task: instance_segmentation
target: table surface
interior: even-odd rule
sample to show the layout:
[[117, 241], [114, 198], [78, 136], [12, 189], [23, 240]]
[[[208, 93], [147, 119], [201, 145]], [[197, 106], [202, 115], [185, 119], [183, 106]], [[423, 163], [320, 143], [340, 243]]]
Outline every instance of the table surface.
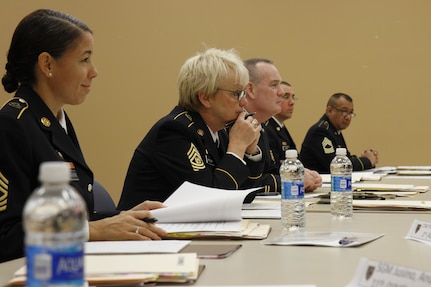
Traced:
[[[334, 220], [328, 212], [306, 212], [306, 231], [384, 233], [384, 236], [374, 241], [358, 247], [341, 248], [309, 246], [272, 246], [264, 245], [262, 240], [234, 240], [243, 246], [226, 259], [202, 259], [200, 263], [206, 266], [195, 285], [277, 285], [312, 284], [318, 286], [344, 286], [352, 280], [361, 257], [365, 257], [370, 259], [423, 270], [430, 271], [431, 246], [426, 244], [404, 238], [415, 219], [431, 222], [431, 212], [414, 213], [408, 212], [387, 212], [383, 213], [363, 212], [355, 212], [353, 218], [348, 220]], [[16, 270], [26, 262], [22, 258], [0, 264], [0, 286], [6, 284]], [[393, 180], [385, 180], [385, 183], [401, 183], [421, 185], [431, 185], [431, 178], [398, 178]], [[252, 221], [271, 225], [272, 229], [268, 239], [278, 236], [281, 232], [281, 225], [280, 220], [265, 220], [261, 219]], [[201, 240], [191, 242], [193, 244], [233, 244], [228, 240]], [[431, 194], [428, 192], [419, 196], [420, 200], [431, 200]], [[418, 196], [411, 199], [418, 200]]]

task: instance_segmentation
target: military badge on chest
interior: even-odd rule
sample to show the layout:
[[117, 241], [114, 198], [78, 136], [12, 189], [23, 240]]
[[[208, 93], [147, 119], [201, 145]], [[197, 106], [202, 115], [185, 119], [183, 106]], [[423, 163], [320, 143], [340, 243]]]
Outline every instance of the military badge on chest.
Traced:
[[79, 181], [79, 179], [75, 166], [73, 162], [68, 162], [69, 166], [70, 166], [71, 176], [71, 181]]
[[63, 154], [59, 151], [57, 149], [57, 154], [59, 157], [61, 159], [69, 164], [69, 166], [71, 174], [71, 181], [79, 181], [79, 179], [75, 166], [73, 162], [67, 162], [67, 160], [65, 160]]
[[282, 144], [282, 151], [284, 152], [290, 148], [290, 145], [285, 141], [283, 141]]

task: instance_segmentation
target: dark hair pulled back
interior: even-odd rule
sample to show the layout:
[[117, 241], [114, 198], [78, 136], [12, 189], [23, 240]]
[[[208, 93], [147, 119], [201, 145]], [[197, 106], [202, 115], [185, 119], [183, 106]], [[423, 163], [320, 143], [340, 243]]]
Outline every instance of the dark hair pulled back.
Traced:
[[88, 26], [78, 19], [70, 15], [60, 12], [47, 9], [40, 9], [31, 13], [21, 20], [14, 32], [9, 50], [5, 67], [6, 72], [2, 79], [2, 83], [6, 92], [11, 93], [17, 90], [20, 85], [31, 85], [35, 79], [34, 68], [40, 54], [46, 52], [55, 58], [60, 58], [68, 49], [72, 48], [76, 40], [81, 36], [83, 31], [93, 33]]

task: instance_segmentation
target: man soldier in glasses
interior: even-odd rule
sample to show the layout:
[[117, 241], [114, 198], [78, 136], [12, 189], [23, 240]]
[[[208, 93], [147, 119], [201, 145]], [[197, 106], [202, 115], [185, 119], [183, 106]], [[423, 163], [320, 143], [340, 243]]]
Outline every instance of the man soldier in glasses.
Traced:
[[[273, 116], [268, 120], [263, 123], [263, 127], [268, 138], [271, 155], [274, 159], [273, 163], [275, 167], [275, 173], [279, 170], [281, 164], [285, 159], [285, 152], [289, 149], [298, 149], [284, 122], [292, 117], [295, 104], [298, 99], [295, 95], [293, 87], [287, 81], [281, 81], [280, 83], [284, 93], [281, 97], [281, 111]], [[321, 186], [322, 182], [321, 176], [315, 171], [305, 168], [304, 181], [305, 189], [307, 192], [312, 191]]]
[[320, 173], [330, 173], [330, 163], [335, 156], [336, 148], [341, 147], [347, 149], [347, 155], [352, 162], [354, 171], [359, 171], [374, 168], [378, 162], [378, 150], [370, 148], [366, 149], [361, 156], [351, 155], [347, 148], [347, 146], [341, 131], [345, 129], [350, 125], [351, 121], [355, 116], [352, 99], [349, 95], [342, 93], [336, 93], [329, 98], [325, 113], [318, 122], [309, 129], [302, 144], [300, 155], [300, 159], [305, 167], [316, 170]]
[[222, 50], [211, 48], [188, 59], [181, 68], [178, 79], [179, 103], [173, 110], [154, 125], [136, 149], [129, 166], [118, 208], [124, 211], [139, 202], [150, 199], [160, 201], [164, 201], [185, 181], [212, 187], [231, 189], [242, 189], [255, 186], [262, 173], [263, 161], [258, 143], [261, 127], [253, 116], [249, 116], [244, 108], [247, 103], [244, 90], [249, 79], [248, 72], [242, 61], [234, 50]]
[[271, 133], [270, 140], [270, 146], [272, 147], [273, 151], [278, 167], [279, 167], [281, 162], [285, 159], [285, 151], [289, 149], [296, 149], [296, 145], [292, 137], [284, 124], [284, 122], [292, 117], [294, 111], [294, 107], [297, 100], [297, 98], [292, 87], [289, 83], [285, 81], [281, 81], [281, 86], [284, 92], [284, 93], [281, 97], [281, 111], [273, 116], [268, 120], [264, 122], [265, 132]]

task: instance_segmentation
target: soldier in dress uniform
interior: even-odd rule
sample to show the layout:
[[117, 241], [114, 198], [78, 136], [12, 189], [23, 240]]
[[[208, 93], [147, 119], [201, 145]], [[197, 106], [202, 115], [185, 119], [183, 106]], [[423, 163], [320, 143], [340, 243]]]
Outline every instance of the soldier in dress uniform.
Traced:
[[342, 133], [342, 131], [348, 127], [355, 116], [352, 99], [349, 95], [342, 93], [336, 93], [330, 97], [328, 101], [325, 114], [320, 119], [320, 120], [309, 129], [302, 144], [300, 159], [305, 166], [311, 169], [315, 169], [320, 173], [330, 173], [330, 163], [335, 156], [336, 148], [341, 147], [347, 149], [347, 155], [352, 162], [354, 171], [359, 171], [374, 168], [378, 162], [378, 150], [371, 148], [366, 149], [361, 156], [351, 155], [348, 149]]
[[[297, 149], [296, 145], [287, 128], [284, 122], [292, 117], [294, 110], [294, 106], [297, 99], [291, 85], [287, 81], [282, 81], [281, 86], [284, 92], [283, 96], [281, 96], [281, 111], [273, 116], [263, 124], [264, 129], [268, 136], [270, 149], [274, 158], [274, 162], [277, 170], [279, 170], [281, 164], [285, 159], [285, 151], [289, 149]], [[305, 168], [304, 183], [306, 192], [313, 191], [322, 184], [322, 177], [315, 171]]]
[[16, 92], [15, 97], [4, 104], [0, 111], [0, 262], [24, 256], [24, 236], [22, 214], [25, 203], [35, 188], [40, 185], [38, 178], [40, 163], [47, 161], [64, 161], [70, 163], [72, 178], [71, 184], [85, 200], [90, 218], [88, 235], [90, 240], [160, 239], [166, 232], [140, 219], [151, 216], [149, 209], [163, 207], [161, 203], [147, 202], [121, 214], [117, 212], [96, 213], [94, 209], [93, 186], [93, 173], [85, 161], [71, 121], [63, 108], [65, 104], [77, 105], [83, 102], [90, 90], [92, 81], [97, 75], [97, 71], [92, 61], [93, 41], [92, 33], [88, 26], [72, 16], [56, 11], [41, 9], [30, 14], [21, 21], [15, 31], [7, 58], [6, 72], [1, 81], [7, 93]]
[[[281, 192], [281, 182], [279, 172], [279, 160], [277, 156], [278, 148], [272, 148], [270, 142], [270, 135], [266, 132], [264, 123], [277, 113], [281, 112], [281, 107], [282, 97], [285, 93], [281, 84], [282, 80], [277, 68], [271, 60], [263, 58], [254, 58], [243, 61], [249, 72], [250, 81], [246, 86], [248, 103], [246, 107], [249, 112], [256, 112], [255, 117], [263, 127], [263, 131], [259, 143], [263, 153], [265, 164], [263, 175], [260, 180], [260, 185], [264, 186], [264, 192]], [[320, 186], [322, 181], [320, 176], [314, 172], [306, 170], [304, 174], [304, 186], [307, 191], [311, 191]]]
[[280, 83], [284, 93], [281, 97], [281, 111], [273, 116], [268, 120], [263, 123], [263, 126], [268, 135], [271, 149], [274, 155], [275, 161], [278, 169], [280, 167], [280, 163], [285, 159], [285, 151], [289, 149], [296, 149], [296, 145], [294, 141], [286, 127], [284, 121], [291, 118], [293, 114], [296, 98], [293, 89], [289, 83], [283, 81]]
[[[241, 189], [254, 186], [262, 174], [263, 164], [262, 157], [258, 143], [261, 127], [252, 116], [246, 118], [245, 107], [247, 103], [244, 88], [248, 81], [248, 73], [236, 51], [211, 48], [188, 59], [180, 70], [178, 79], [179, 103], [172, 111], [157, 122], [150, 130], [136, 149], [130, 163], [118, 207], [119, 210], [127, 209], [144, 200], [164, 201], [185, 181], [212, 187], [231, 189]], [[234, 120], [236, 122], [227, 130], [226, 125]]]

